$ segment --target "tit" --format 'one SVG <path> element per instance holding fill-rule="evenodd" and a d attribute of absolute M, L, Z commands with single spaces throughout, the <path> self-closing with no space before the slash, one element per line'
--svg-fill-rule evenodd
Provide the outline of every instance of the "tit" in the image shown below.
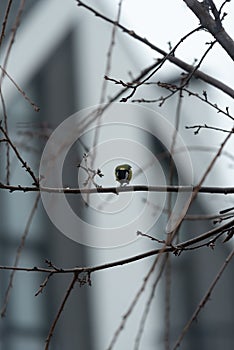
<path fill-rule="evenodd" d="M 119 182 L 121 186 L 128 184 L 132 177 L 132 168 L 131 166 L 127 164 L 122 164 L 124 165 L 120 165 L 115 168 L 115 173 L 116 181 L 118 181 Z"/>

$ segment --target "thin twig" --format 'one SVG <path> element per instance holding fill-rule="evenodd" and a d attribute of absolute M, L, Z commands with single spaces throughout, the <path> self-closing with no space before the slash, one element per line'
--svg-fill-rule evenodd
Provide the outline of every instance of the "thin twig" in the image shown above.
<path fill-rule="evenodd" d="M 139 348 L 141 339 L 144 331 L 145 325 L 150 309 L 156 290 L 158 284 L 161 278 L 167 262 L 168 256 L 169 255 L 166 255 L 163 260 L 161 264 L 160 269 L 154 283 L 153 284 L 151 288 L 151 292 L 146 303 L 141 319 L 139 327 L 135 341 L 134 350 L 138 350 Z"/>
<path fill-rule="evenodd" d="M 43 292 L 43 290 L 46 286 L 50 278 L 51 277 L 52 277 L 54 273 L 52 272 L 48 274 L 45 279 L 40 285 L 40 287 L 35 294 L 35 296 L 37 296 Z"/>
<path fill-rule="evenodd" d="M 117 25 L 123 32 L 128 34 L 133 38 L 141 42 L 160 54 L 164 56 L 168 55 L 167 59 L 182 69 L 188 72 L 193 72 L 194 66 L 188 64 L 176 57 L 177 56 L 170 55 L 150 42 L 146 39 L 137 34 L 133 31 L 118 23 Z M 194 76 L 221 90 L 230 96 L 234 98 L 234 90 L 220 81 L 206 74 L 199 70 L 194 73 Z M 82 6 L 91 12 L 96 16 L 114 25 L 114 20 L 111 19 L 89 6 L 82 1 L 77 0 L 78 6 Z"/>
<path fill-rule="evenodd" d="M 219 43 L 231 58 L 234 60 L 234 42 L 233 40 L 228 34 L 223 27 L 221 22 L 220 19 L 215 18 L 215 19 L 210 15 L 209 10 L 204 5 L 204 1 L 200 2 L 196 0 L 184 0 L 184 1 L 191 10 L 197 17 L 200 21 L 201 25 L 209 31 Z"/>
<path fill-rule="evenodd" d="M 221 211 L 220 210 L 220 214 L 194 214 L 190 214 L 192 215 L 187 214 L 185 215 L 184 220 L 191 221 L 196 221 L 213 220 L 213 224 L 220 223 L 225 220 L 227 220 L 233 217 L 234 216 L 234 212 L 229 213 L 225 214 L 225 210 L 223 215 L 223 211 Z M 143 201 L 150 207 L 154 209 L 156 212 L 159 211 L 163 213 L 168 213 L 168 210 L 161 207 L 162 206 L 157 205 L 152 202 L 148 201 Z M 162 243 L 162 241 L 158 240 L 151 236 L 146 234 L 142 234 L 139 230 L 137 233 L 139 235 L 145 236 L 160 243 Z M 233 209 L 233 208 L 228 209 L 228 211 L 234 210 Z M 165 243 L 164 239 L 163 243 Z"/>
<path fill-rule="evenodd" d="M 6 184 L 9 185 L 10 183 L 10 146 L 9 142 L 6 142 Z M 3 111 L 4 121 L 4 128 L 6 132 L 7 136 L 8 134 L 8 125 L 7 114 L 5 102 L 2 91 L 1 87 L 0 90 L 0 94 Z"/>
<path fill-rule="evenodd" d="M 155 69 L 146 77 L 141 81 L 136 83 L 133 87 L 132 85 L 133 91 L 127 97 L 123 98 L 122 98 L 121 102 L 127 102 L 127 100 L 133 96 L 139 86 L 144 85 L 150 78 L 156 74 L 156 73 L 163 65 L 167 60 L 169 56 L 174 55 L 176 50 L 180 45 L 182 43 L 190 36 L 201 29 L 201 26 L 199 26 L 194 29 L 181 38 L 177 44 L 173 47 L 167 55 L 163 57 L 163 58 L 159 63 Z M 191 72 L 190 75 L 191 73 L 193 74 L 195 72 Z"/>
<path fill-rule="evenodd" d="M 223 8 L 227 3 L 231 1 L 232 0 L 225 0 L 221 6 L 220 7 L 219 12 L 218 10 L 219 14 L 220 16 L 221 14 L 221 12 Z"/>
<path fill-rule="evenodd" d="M 175 90 L 174 85 L 173 88 L 169 89 L 170 90 L 170 94 L 166 95 L 168 96 L 162 97 L 160 98 L 161 102 L 160 102 L 159 106 L 162 106 L 165 101 L 169 99 L 176 93 L 179 91 L 181 95 L 182 91 L 182 89 L 186 87 L 189 83 L 193 76 L 195 76 L 195 74 L 198 69 L 201 65 L 205 58 L 209 52 L 213 47 L 216 42 L 216 41 L 210 43 L 208 48 L 204 53 L 200 59 L 197 65 L 192 68 L 194 69 L 190 71 L 188 75 L 184 77 L 182 82 L 179 87 L 178 86 Z M 165 87 L 164 84 L 158 83 L 158 86 L 163 87 Z"/>
<path fill-rule="evenodd" d="M 156 257 L 147 274 L 144 278 L 143 282 L 141 286 L 137 292 L 135 296 L 127 310 L 122 317 L 122 319 L 112 338 L 107 350 L 112 350 L 121 332 L 122 332 L 129 317 L 132 313 L 142 294 L 143 293 L 150 278 L 155 269 L 161 255 L 161 254 Z"/>
<path fill-rule="evenodd" d="M 191 325 L 197 318 L 197 317 L 208 301 L 209 301 L 211 294 L 222 275 L 224 271 L 230 262 L 234 255 L 234 249 L 228 256 L 218 272 L 204 296 L 201 300 L 197 307 L 192 316 L 188 322 L 183 329 L 174 346 L 173 345 L 173 350 L 175 350 L 180 346 L 183 339 L 185 335 L 189 329 Z"/>
<path fill-rule="evenodd" d="M 19 8 L 14 25 L 12 29 L 12 33 L 11 37 L 6 53 L 3 64 L 3 69 L 5 70 L 7 65 L 11 50 L 13 45 L 15 41 L 16 34 L 19 27 L 21 18 L 25 4 L 25 0 L 21 0 L 19 7 Z M 2 85 L 2 81 L 5 75 L 3 71 L 0 77 L 0 89 Z"/>
<path fill-rule="evenodd" d="M 39 112 L 40 111 L 40 107 L 39 107 L 29 98 L 24 90 L 19 87 L 19 86 L 14 80 L 1 65 L 0 68 L 4 74 L 5 75 L 6 75 L 16 88 L 24 98 L 33 108 L 35 112 Z"/>
<path fill-rule="evenodd" d="M 28 267 L 24 267 L 4 266 L 0 265 L 0 270 L 12 270 L 28 272 L 32 272 L 61 274 L 82 273 L 86 273 L 90 274 L 97 271 L 100 271 L 132 263 L 155 255 L 162 254 L 162 248 L 149 251 L 123 259 L 106 263 L 104 264 L 88 267 L 78 267 L 65 269 L 61 268 L 56 268 L 34 267 L 30 268 Z M 234 219 L 220 226 L 212 229 L 190 239 L 179 243 L 175 245 L 163 248 L 163 253 L 171 252 L 177 255 L 181 252 L 186 248 L 208 239 L 216 235 L 221 232 L 226 233 L 229 229 L 234 227 Z M 185 234 L 191 237 L 192 233 L 189 232 Z"/>
<path fill-rule="evenodd" d="M 160 102 L 160 106 L 164 100 L 165 99 L 167 99 L 173 95 L 173 91 L 181 89 L 189 95 L 187 96 L 191 96 L 195 97 L 204 102 L 213 108 L 219 113 L 223 114 L 233 120 L 234 120 L 234 118 L 230 113 L 228 105 L 227 107 L 226 105 L 225 110 L 221 109 L 216 103 L 212 103 L 208 98 L 207 92 L 204 89 L 201 97 L 197 92 L 194 92 L 189 89 L 184 87 L 182 88 L 176 85 L 177 84 L 173 84 L 157 81 L 159 82 L 147 82 L 144 84 L 149 85 L 157 85 L 163 88 L 164 88 L 168 89 L 171 93 L 167 96 L 162 96 L 156 99 L 149 99 L 141 98 L 132 100 L 131 102 L 136 103 L 153 103 Z"/>
<path fill-rule="evenodd" d="M 208 167 L 201 178 L 198 184 L 192 193 L 190 204 L 194 201 L 197 196 L 197 195 L 202 187 L 202 185 L 206 179 L 211 170 L 216 162 L 218 158 L 221 154 L 223 149 L 233 133 L 233 129 L 232 129 L 222 143 L 218 151 L 215 156 L 210 163 Z M 182 212 L 180 218 L 178 219 L 178 223 L 180 223 L 185 215 L 186 214 L 185 210 L 187 211 L 188 208 L 185 208 Z"/>
<path fill-rule="evenodd" d="M 83 186 L 88 187 L 86 186 L 92 183 L 96 188 L 100 187 L 102 187 L 98 185 L 94 179 L 96 176 L 103 177 L 104 175 L 101 171 L 100 169 L 95 170 L 90 168 L 88 165 L 88 156 L 85 152 L 83 156 L 83 157 L 85 164 L 85 166 L 78 164 L 77 167 L 83 170 L 87 175 L 87 177 L 83 184 Z M 87 188 L 90 189 L 90 187 Z"/>
<path fill-rule="evenodd" d="M 118 9 L 116 20 L 113 24 L 112 32 L 111 35 L 111 39 L 108 50 L 107 55 L 107 59 L 104 77 L 108 76 L 110 72 L 111 68 L 111 64 L 112 60 L 113 52 L 115 44 L 116 32 L 117 28 L 117 24 L 119 23 L 121 12 L 122 4 L 123 0 L 119 0 Z M 100 104 L 104 103 L 105 99 L 106 92 L 107 86 L 107 80 L 105 79 L 104 78 L 101 91 Z"/>
<path fill-rule="evenodd" d="M 39 182 L 34 173 L 30 167 L 27 163 L 28 162 L 24 161 L 20 154 L 18 150 L 15 146 L 11 140 L 9 136 L 2 126 L 1 127 L 1 122 L 0 124 L 0 130 L 3 134 L 7 140 L 9 144 L 13 150 L 16 156 L 22 165 L 23 169 L 24 167 L 27 173 L 28 172 L 34 181 L 33 185 L 38 186 L 39 186 Z"/>
<path fill-rule="evenodd" d="M 18 266 L 21 254 L 25 244 L 26 239 L 28 235 L 31 224 L 38 205 L 38 203 L 40 199 L 40 195 L 38 193 L 31 211 L 24 230 L 19 246 L 18 246 L 15 258 L 14 265 L 12 266 L 16 267 Z M 5 295 L 2 308 L 0 313 L 1 317 L 5 317 L 6 312 L 11 290 L 13 286 L 13 281 L 17 270 L 13 269 L 11 273 L 10 278 L 7 289 Z"/>
<path fill-rule="evenodd" d="M 202 125 L 197 125 L 189 126 L 185 126 L 186 129 L 197 129 L 194 132 L 195 136 L 196 135 L 200 132 L 201 129 L 208 129 L 212 130 L 219 131 L 226 133 L 234 133 L 234 129 L 230 130 L 228 130 L 221 128 L 210 126 L 206 124 Z"/>
<path fill-rule="evenodd" d="M 110 73 L 111 67 L 112 58 L 115 44 L 116 33 L 117 29 L 117 23 L 119 22 L 121 13 L 122 3 L 123 0 L 119 0 L 117 15 L 117 17 L 112 29 L 111 38 L 109 46 L 107 53 L 107 60 L 106 64 L 104 77 Z M 91 167 L 92 169 L 94 165 L 94 161 L 96 157 L 98 139 L 100 134 L 100 127 L 101 119 L 103 114 L 103 110 L 102 108 L 98 108 L 96 112 L 96 125 L 93 139 L 92 148 L 93 152 L 92 153 L 91 163 Z M 104 102 L 106 97 L 107 83 L 105 77 L 102 84 L 100 100 L 99 101 L 99 105 L 102 105 Z M 86 204 L 87 203 L 88 205 L 89 199 L 89 194 L 87 194 Z M 88 185 L 90 189 L 90 182 Z"/>
<path fill-rule="evenodd" d="M 49 349 L 49 345 L 55 329 L 57 323 L 62 313 L 66 303 L 73 289 L 78 277 L 77 273 L 74 273 L 71 283 L 69 285 L 63 300 L 58 311 L 54 320 L 52 324 L 47 337 L 46 340 L 45 350 L 47 350 Z"/>
<path fill-rule="evenodd" d="M 153 71 L 146 77 L 143 80 L 132 85 L 129 83 L 125 83 L 121 80 L 117 81 L 115 79 L 111 79 L 107 77 L 105 78 L 112 81 L 113 81 L 117 84 L 122 84 L 123 86 L 127 86 L 131 88 L 132 88 L 132 92 L 126 97 L 122 98 L 120 102 L 127 102 L 135 93 L 138 87 L 145 84 L 162 66 L 170 55 L 174 55 L 174 53 L 177 47 L 188 37 L 197 31 L 201 29 L 201 27 L 198 27 L 193 30 L 184 36 L 169 53 L 165 56 L 164 57 Z M 205 52 L 201 58 L 198 64 L 195 66 L 193 68 L 189 73 L 186 78 L 183 78 L 183 84 L 181 84 L 181 87 L 177 90 L 173 90 L 169 96 L 163 98 L 159 98 L 162 100 L 160 104 L 161 107 L 164 102 L 167 99 L 177 92 L 178 90 L 181 91 L 181 89 L 187 85 L 198 69 L 208 53 L 211 50 L 215 43 L 215 41 L 210 43 L 209 47 Z M 136 99 L 132 101 L 136 102 Z"/>
<path fill-rule="evenodd" d="M 5 36 L 5 31 L 9 15 L 13 0 L 9 0 L 7 6 L 3 22 L 2 23 L 2 29 L 0 39 L 0 47 L 1 47 L 3 40 Z"/>
<path fill-rule="evenodd" d="M 170 326 L 171 296 L 171 262 L 170 257 L 168 252 L 168 258 L 166 263 L 165 280 L 165 329 L 164 334 L 165 350 L 169 350 L 170 346 Z M 177 105 L 176 110 L 175 122 L 174 129 L 170 151 L 169 178 L 169 184 L 173 186 L 174 171 L 175 171 L 174 167 L 174 163 L 172 158 L 175 152 L 175 147 L 179 128 L 181 113 L 182 104 L 183 98 L 182 91 L 178 90 L 179 92 Z M 168 221 L 171 215 L 172 199 L 172 194 L 170 191 L 168 194 Z M 167 244 L 172 244 L 175 237 L 175 232 L 173 235 L 169 234 L 167 236 Z M 182 87 L 185 83 L 182 78 L 181 83 Z"/>
<path fill-rule="evenodd" d="M 204 53 L 200 59 L 198 63 L 193 69 L 188 75 L 184 81 L 181 87 L 179 88 L 182 88 L 188 85 L 188 84 L 191 79 L 195 74 L 195 73 L 199 68 L 209 52 L 213 47 L 216 43 L 218 41 L 214 41 L 206 44 L 209 44 L 209 46 L 208 48 Z"/>
<path fill-rule="evenodd" d="M 161 240 L 148 234 L 142 232 L 138 230 L 137 233 L 138 236 L 140 236 L 148 238 L 151 240 L 161 244 L 165 244 L 166 242 L 165 240 Z"/>

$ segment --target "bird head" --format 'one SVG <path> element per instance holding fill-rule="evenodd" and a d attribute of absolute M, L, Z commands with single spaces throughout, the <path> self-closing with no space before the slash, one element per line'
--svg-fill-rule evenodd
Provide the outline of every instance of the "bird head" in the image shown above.
<path fill-rule="evenodd" d="M 129 184 L 130 179 L 131 181 L 132 175 L 132 167 L 128 164 L 121 164 L 123 165 L 118 165 L 115 169 L 115 173 L 116 181 L 118 181 L 119 182 L 121 186 L 125 184 Z"/>

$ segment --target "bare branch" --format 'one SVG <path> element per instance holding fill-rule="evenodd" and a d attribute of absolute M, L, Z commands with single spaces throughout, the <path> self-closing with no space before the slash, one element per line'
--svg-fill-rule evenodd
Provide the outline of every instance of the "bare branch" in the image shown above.
<path fill-rule="evenodd" d="M 216 11 L 214 14 L 214 7 L 213 1 L 209 1 L 209 3 L 213 5 L 211 9 L 213 14 L 215 18 L 212 17 L 209 10 L 204 4 L 204 1 L 200 2 L 197 0 L 183 0 L 192 11 L 198 18 L 200 21 L 201 25 L 209 31 L 233 60 L 234 60 L 234 42 L 224 29 L 221 22 L 219 15 L 216 15 Z"/>
<path fill-rule="evenodd" d="M 179 87 L 178 85 L 158 81 L 160 82 L 148 82 L 144 84 L 149 85 L 157 85 L 160 87 L 168 89 L 171 93 L 167 96 L 162 96 L 156 99 L 147 99 L 143 98 L 132 100 L 132 102 L 143 103 L 151 103 L 160 102 L 160 107 L 164 101 L 165 100 L 169 98 L 173 95 L 175 90 L 180 90 L 180 89 L 188 94 L 188 96 L 193 96 L 206 103 L 212 107 L 219 113 L 223 114 L 233 120 L 234 120 L 234 118 L 230 113 L 228 105 L 227 107 L 226 105 L 225 110 L 221 109 L 217 104 L 218 103 L 212 103 L 208 98 L 207 92 L 203 89 L 202 97 L 199 93 L 191 91 L 190 89 L 183 87 Z"/>
<path fill-rule="evenodd" d="M 155 269 L 161 255 L 160 253 L 155 259 L 146 276 L 145 277 L 141 286 L 137 292 L 135 296 L 127 310 L 123 316 L 119 326 L 116 330 L 111 341 L 109 346 L 108 346 L 107 350 L 112 350 L 120 334 L 124 328 L 127 321 L 129 317 L 132 313 L 142 294 L 143 293 L 150 278 Z"/>
<path fill-rule="evenodd" d="M 34 173 L 30 167 L 27 163 L 28 162 L 24 161 L 20 154 L 18 150 L 15 146 L 11 140 L 9 136 L 2 126 L 1 127 L 1 122 L 0 124 L 0 130 L 4 135 L 7 141 L 13 150 L 16 156 L 22 165 L 23 169 L 24 167 L 27 173 L 28 172 L 31 176 L 34 181 L 33 185 L 38 186 L 39 186 L 39 182 Z"/>
<path fill-rule="evenodd" d="M 46 286 L 50 278 L 51 277 L 52 277 L 54 273 L 52 272 L 48 274 L 45 279 L 40 285 L 40 287 L 35 294 L 35 296 L 38 296 L 41 292 L 42 294 L 43 290 Z"/>
<path fill-rule="evenodd" d="M 192 316 L 188 322 L 185 326 L 175 344 L 173 348 L 173 350 L 175 350 L 180 346 L 183 339 L 185 335 L 189 329 L 191 325 L 197 318 L 197 317 L 208 301 L 209 301 L 211 294 L 216 286 L 224 271 L 230 262 L 234 255 L 234 249 L 228 256 L 223 264 L 220 269 L 218 273 L 211 284 L 204 296 L 201 300 L 198 306 Z"/>
<path fill-rule="evenodd" d="M 19 185 L 17 186 L 11 185 L 7 185 L 0 182 L 0 189 L 4 189 L 10 192 L 40 192 L 56 193 L 75 194 L 88 193 L 92 194 L 99 193 L 112 193 L 117 195 L 123 192 L 172 192 L 177 193 L 178 191 L 183 192 L 194 192 L 198 190 L 196 186 L 191 187 L 189 186 L 175 186 L 177 185 L 169 186 L 156 186 L 136 185 L 121 187 L 109 187 L 85 188 L 71 188 L 67 187 L 63 188 L 42 187 L 24 186 Z M 234 187 L 225 187 L 205 186 L 201 186 L 198 191 L 200 193 L 221 194 L 225 194 L 225 195 L 234 193 Z"/>
<path fill-rule="evenodd" d="M 116 33 L 117 25 L 119 22 L 121 13 L 122 1 L 124 0 L 120 0 L 118 6 L 118 11 L 116 20 L 113 25 L 111 36 L 111 39 L 107 54 L 107 60 L 105 70 L 105 75 L 103 76 L 108 76 L 110 72 L 111 68 L 111 64 L 113 53 L 115 42 Z M 105 78 L 104 78 L 101 90 L 100 104 L 104 103 L 105 99 L 107 84 L 107 82 Z M 95 140 L 94 143 L 95 145 Z"/>
<path fill-rule="evenodd" d="M 233 131 L 232 129 L 231 132 L 229 132 L 227 136 L 221 144 L 221 145 L 215 156 L 211 161 L 203 175 L 195 188 L 195 190 L 193 191 L 189 205 L 190 206 L 191 204 L 197 196 L 202 185 L 211 171 L 218 158 L 221 154 L 223 149 L 229 140 L 232 135 Z M 178 220 L 178 224 L 177 226 L 181 223 L 188 209 L 189 208 L 185 208 L 181 213 L 180 217 Z"/>
<path fill-rule="evenodd" d="M 6 10 L 4 18 L 2 25 L 2 29 L 0 39 L 0 47 L 2 44 L 3 40 L 5 36 L 5 32 L 6 26 L 8 19 L 9 15 L 13 0 L 9 0 Z"/>
<path fill-rule="evenodd" d="M 146 39 L 137 34 L 119 23 L 115 25 L 117 25 L 123 32 L 128 34 L 133 38 L 141 42 L 160 54 L 164 56 L 167 56 L 167 60 L 176 65 L 187 72 L 191 73 L 194 69 L 194 66 L 186 63 L 175 56 L 174 55 L 170 55 L 150 42 Z M 230 96 L 234 98 L 234 90 L 220 81 L 208 75 L 197 69 L 193 76 L 200 79 L 209 84 L 221 90 Z M 96 16 L 101 18 L 107 22 L 113 24 L 116 22 L 102 14 L 86 4 L 79 0 L 77 0 L 78 6 L 82 6 L 91 12 Z"/>
<path fill-rule="evenodd" d="M 5 139 L 6 141 L 6 184 L 9 185 L 10 183 L 10 145 L 7 139 Z M 8 134 L 8 123 L 6 107 L 5 102 L 2 91 L 0 88 L 0 95 L 2 106 L 4 119 L 4 128 L 6 132 L 7 136 Z"/>
<path fill-rule="evenodd" d="M 21 0 L 20 3 L 19 8 L 14 25 L 12 29 L 12 33 L 8 47 L 6 51 L 6 54 L 4 60 L 3 67 L 5 71 L 11 51 L 12 48 L 15 41 L 16 34 L 19 27 L 25 4 L 25 0 Z M 1 89 L 3 79 L 4 77 L 4 73 L 2 70 L 2 73 L 0 77 L 0 87 Z M 7 17 L 4 17 L 7 19 L 9 13 L 7 12 Z M 10 4 L 7 10 L 10 8 L 11 4 Z"/>
<path fill-rule="evenodd" d="M 199 133 L 201 129 L 208 129 L 212 130 L 219 131 L 226 133 L 234 133 L 234 132 L 233 128 L 232 130 L 228 130 L 221 128 L 210 126 L 206 124 L 202 125 L 197 125 L 189 126 L 185 126 L 186 129 L 197 129 L 194 132 L 195 135 Z"/>
<path fill-rule="evenodd" d="M 64 298 L 62 302 L 55 318 L 53 322 L 49 331 L 49 333 L 46 340 L 45 350 L 47 350 L 49 349 L 49 345 L 55 329 L 57 323 L 62 313 L 66 303 L 72 291 L 77 280 L 77 273 L 74 273 L 74 275 L 70 284 L 69 285 Z"/>
<path fill-rule="evenodd" d="M 19 86 L 14 80 L 1 65 L 0 68 L 4 74 L 5 75 L 6 75 L 16 88 L 24 98 L 33 108 L 35 112 L 39 112 L 40 110 L 40 108 L 27 96 L 26 92 L 19 87 Z"/>
<path fill-rule="evenodd" d="M 183 37 L 180 40 L 170 51 L 159 63 L 157 67 L 145 78 L 141 81 L 136 83 L 135 86 L 132 86 L 132 92 L 127 97 L 123 98 L 122 99 L 120 102 L 125 102 L 135 94 L 137 88 L 142 85 L 146 83 L 163 65 L 165 63 L 169 56 L 174 55 L 176 50 L 181 43 L 185 41 L 188 37 L 201 29 L 201 27 L 199 26 L 188 33 Z M 197 69 L 192 70 L 187 78 L 189 82 L 189 80 L 198 68 L 197 66 Z M 185 85 L 187 84 L 186 82 Z"/>
<path fill-rule="evenodd" d="M 139 348 L 141 339 L 144 331 L 145 325 L 150 309 L 155 293 L 156 289 L 161 278 L 167 262 L 168 258 L 166 255 L 163 260 L 158 274 L 151 288 L 151 292 L 144 309 L 141 319 L 140 324 L 135 341 L 134 350 L 140 349 Z"/>
<path fill-rule="evenodd" d="M 219 156 L 224 155 L 223 149 L 234 131 L 220 127 L 210 126 L 206 124 L 187 126 L 197 133 L 204 128 L 221 132 L 228 133 L 220 146 L 216 149 L 211 162 L 207 164 L 205 172 L 196 186 L 173 186 L 173 165 L 171 161 L 168 186 L 157 186 L 157 180 L 153 181 L 154 186 L 138 185 L 119 187 L 110 186 L 103 188 L 95 181 L 97 176 L 103 176 L 100 169 L 94 169 L 95 152 L 91 154 L 91 165 L 85 157 L 80 170 L 85 172 L 85 182 L 82 187 L 72 188 L 61 185 L 61 188 L 40 186 L 40 180 L 24 159 L 21 152 L 21 144 L 15 142 L 11 139 L 7 121 L 7 110 L 1 88 L 2 81 L 9 78 L 24 99 L 38 112 L 39 107 L 32 101 L 7 72 L 7 65 L 21 20 L 26 0 L 20 0 L 17 5 L 18 11 L 15 17 L 13 27 L 3 53 L 3 67 L 0 66 L 0 101 L 2 105 L 3 120 L 0 124 L 0 141 L 4 153 L 6 144 L 6 166 L 4 173 L 6 177 L 0 185 L 0 189 L 12 192 L 22 192 L 24 198 L 26 192 L 36 192 L 36 200 L 29 217 L 15 256 L 12 260 L 13 266 L 0 266 L 0 270 L 8 272 L 10 280 L 6 293 L 2 312 L 4 316 L 6 309 L 15 274 L 19 272 L 37 273 L 44 274 L 35 296 L 44 292 L 49 283 L 52 276 L 57 275 L 59 279 L 62 274 L 69 276 L 62 296 L 49 328 L 45 344 L 45 350 L 53 346 L 52 338 L 76 283 L 82 285 L 87 284 L 91 285 L 91 274 L 96 272 L 128 265 L 151 257 L 150 266 L 144 273 L 141 284 L 134 297 L 130 302 L 111 341 L 109 349 L 113 348 L 140 299 L 151 281 L 153 285 L 147 300 L 143 307 L 138 331 L 136 327 L 135 349 L 139 348 L 141 338 L 145 329 L 145 323 L 150 310 L 155 292 L 163 273 L 166 278 L 167 287 L 164 300 L 166 314 L 165 331 L 165 350 L 170 348 L 170 305 L 171 283 L 171 273 L 170 264 L 171 254 L 178 256 L 186 251 L 197 250 L 203 247 L 214 249 L 216 245 L 229 245 L 226 241 L 233 240 L 234 232 L 234 212 L 231 201 L 225 205 L 231 207 L 220 211 L 222 207 L 217 209 L 218 215 L 181 215 L 178 221 L 178 227 L 166 236 L 160 224 L 152 235 L 138 231 L 136 235 L 151 239 L 151 243 L 155 249 L 148 251 L 142 250 L 141 254 L 129 256 L 115 261 L 110 261 L 97 265 L 63 268 L 54 264 L 48 259 L 43 267 L 20 267 L 19 262 L 24 244 L 30 229 L 30 225 L 40 199 L 40 191 L 54 194 L 58 194 L 57 199 L 61 199 L 59 194 L 76 195 L 84 193 L 88 196 L 102 193 L 109 197 L 116 195 L 124 196 L 123 192 L 167 192 L 169 199 L 171 193 L 184 192 L 192 193 L 192 203 L 199 193 L 210 194 L 214 198 L 213 194 L 234 194 L 234 187 L 214 187 L 203 186 L 204 182 L 213 169 L 215 163 Z M 150 78 L 155 75 L 165 62 L 169 61 L 184 71 L 181 75 L 181 80 L 178 86 L 170 84 L 156 83 L 169 90 L 157 100 L 161 105 L 168 99 L 178 92 L 179 102 L 177 108 L 176 124 L 175 130 L 179 124 L 179 118 L 184 92 L 199 99 L 227 117 L 234 120 L 229 111 L 229 107 L 222 109 L 216 104 L 209 101 L 206 90 L 200 93 L 189 91 L 188 86 L 191 77 L 196 77 L 217 88 L 233 98 L 234 90 L 211 76 L 205 74 L 198 69 L 209 51 L 218 41 L 228 51 L 233 52 L 233 41 L 230 46 L 229 38 L 223 27 L 223 19 L 226 13 L 221 13 L 223 7 L 229 0 L 224 1 L 219 11 L 212 0 L 183 0 L 187 3 L 198 4 L 204 15 L 201 25 L 182 37 L 174 47 L 169 43 L 169 52 L 165 52 L 144 38 L 120 24 L 120 16 L 123 0 L 117 0 L 119 5 L 118 12 L 113 20 L 107 17 L 82 1 L 77 0 L 77 4 L 83 7 L 111 25 L 110 43 L 107 49 L 107 55 L 104 80 L 100 92 L 100 104 L 106 99 L 107 103 L 93 111 L 82 122 L 79 126 L 82 132 L 92 121 L 99 123 L 103 112 L 115 101 L 122 98 L 122 102 L 129 100 L 135 93 L 138 87 L 148 84 Z M 112 65 L 112 59 L 115 46 L 116 31 L 120 31 L 163 56 L 141 72 L 134 78 L 129 72 L 130 82 L 110 78 Z M 215 37 L 215 41 L 208 43 L 209 47 L 199 60 L 190 65 L 175 56 L 177 47 L 190 35 L 205 28 Z M 178 337 L 178 346 L 191 325 L 207 302 L 210 295 L 227 265 L 233 256 L 233 251 L 226 260 L 192 316 Z M 13 153 L 17 166 L 25 168 L 33 180 L 33 184 L 29 186 L 22 186 L 21 182 L 17 180 L 18 185 L 12 185 L 10 181 L 10 157 Z M 183 240 L 178 233 L 180 225 L 187 219 L 198 220 L 213 220 L 214 228 L 208 231 L 201 227 L 192 231 L 184 230 L 184 234 L 191 239 Z M 185 152 L 186 148 L 176 148 L 175 134 L 172 138 L 172 145 L 169 151 L 157 154 L 157 160 L 168 159 L 177 152 Z M 0 47 L 2 47 L 8 18 L 11 14 L 13 1 L 7 0 L 0 38 Z M 120 86 L 119 91 L 111 97 L 107 97 L 108 80 Z M 98 144 L 99 132 L 97 128 L 93 138 L 87 148 L 87 154 L 93 141 L 93 146 Z M 214 152 L 214 148 L 198 146 L 194 150 Z M 163 214 L 168 215 L 171 211 L 170 198 L 167 207 L 161 209 Z M 23 146 L 24 151 L 30 143 L 25 138 Z M 233 163 L 234 158 L 232 154 L 226 152 L 229 158 Z M 153 203 L 155 211 L 160 207 Z M 141 101 L 149 102 L 142 97 Z M 159 239 L 164 235 L 165 240 Z M 137 181 L 135 176 L 133 183 Z"/>
<path fill-rule="evenodd" d="M 26 239 L 28 235 L 29 231 L 34 215 L 35 215 L 39 200 L 40 200 L 40 196 L 38 193 L 37 196 L 31 211 L 22 236 L 21 239 L 19 246 L 18 246 L 16 254 L 14 263 L 14 267 L 17 267 L 19 263 L 20 257 L 25 244 Z M 11 288 L 13 287 L 13 282 L 15 274 L 17 270 L 12 270 L 10 277 L 10 278 L 6 292 L 2 308 L 0 313 L 1 317 L 5 317 L 6 312 L 9 299 L 10 295 Z"/>
<path fill-rule="evenodd" d="M 123 259 L 106 263 L 104 264 L 88 267 L 77 267 L 68 269 L 58 268 L 54 268 L 34 267 L 30 268 L 28 267 L 24 267 L 4 266 L 0 265 L 0 270 L 12 270 L 30 272 L 38 272 L 59 274 L 63 274 L 86 273 L 90 274 L 94 272 L 109 269 L 115 267 L 121 266 L 141 260 L 156 255 L 163 253 L 171 252 L 177 255 L 183 251 L 186 248 L 208 239 L 220 233 L 224 233 L 230 230 L 234 225 L 234 219 L 220 226 L 208 231 L 188 240 L 184 241 L 172 246 L 173 245 L 167 246 L 162 248 L 149 251 Z M 191 236 L 190 232 L 186 235 Z"/>

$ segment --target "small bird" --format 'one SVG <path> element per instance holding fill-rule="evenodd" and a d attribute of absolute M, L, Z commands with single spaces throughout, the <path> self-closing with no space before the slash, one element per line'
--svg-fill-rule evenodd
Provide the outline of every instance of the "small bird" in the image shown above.
<path fill-rule="evenodd" d="M 131 181 L 132 175 L 132 168 L 131 166 L 127 164 L 122 164 L 124 165 L 120 165 L 115 168 L 115 172 L 116 180 L 117 181 L 119 182 L 121 186 L 129 184 L 130 179 Z"/>

